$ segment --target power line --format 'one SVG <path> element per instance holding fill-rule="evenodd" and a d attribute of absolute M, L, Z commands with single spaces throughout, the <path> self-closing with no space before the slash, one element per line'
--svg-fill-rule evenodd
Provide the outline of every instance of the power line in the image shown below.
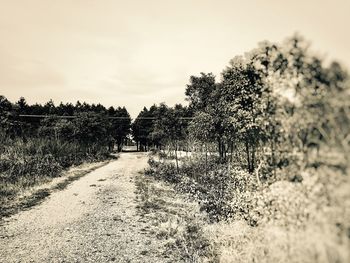
<path fill-rule="evenodd" d="M 71 119 L 77 118 L 78 116 L 73 115 L 68 116 L 70 115 L 38 115 L 24 114 L 20 114 L 19 117 L 30 118 L 46 118 L 50 117 L 54 118 Z M 108 119 L 131 119 L 128 117 L 117 117 L 109 116 Z"/>
<path fill-rule="evenodd" d="M 51 117 L 55 118 L 68 119 L 73 119 L 78 117 L 79 116 L 71 115 L 47 115 L 29 114 L 20 114 L 19 117 L 28 118 L 46 118 Z M 156 120 L 161 118 L 153 117 L 137 117 L 138 120 Z M 117 117 L 109 116 L 108 119 L 132 119 L 129 117 Z M 176 119 L 183 120 L 191 120 L 194 118 L 192 117 L 180 117 Z"/>
<path fill-rule="evenodd" d="M 162 118 L 154 117 L 138 117 L 135 119 L 140 119 L 151 120 L 155 120 L 160 119 Z M 194 118 L 192 117 L 179 117 L 175 119 L 186 120 L 191 120 Z"/>
<path fill-rule="evenodd" d="M 35 115 L 25 114 L 21 114 L 17 116 L 20 116 L 18 117 L 31 118 L 46 118 L 50 117 L 59 118 L 63 118 L 72 119 L 78 117 L 76 116 L 66 116 L 62 115 L 64 116 L 52 115 Z"/>

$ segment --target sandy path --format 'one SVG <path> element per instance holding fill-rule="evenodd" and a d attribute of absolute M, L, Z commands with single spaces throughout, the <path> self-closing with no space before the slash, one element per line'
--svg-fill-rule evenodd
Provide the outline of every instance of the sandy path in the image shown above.
<path fill-rule="evenodd" d="M 74 182 L 64 190 L 53 194 L 40 205 L 11 217 L 0 229 L 0 262 L 148 262 L 167 262 L 159 253 L 161 245 L 157 239 L 149 233 L 149 223 L 138 215 L 136 207 L 134 177 L 147 166 L 147 156 L 141 153 L 123 153 L 119 159 L 88 174 L 79 180 Z"/>

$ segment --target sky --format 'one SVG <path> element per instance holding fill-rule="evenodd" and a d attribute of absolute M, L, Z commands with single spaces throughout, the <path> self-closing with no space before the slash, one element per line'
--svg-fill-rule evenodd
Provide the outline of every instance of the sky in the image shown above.
<path fill-rule="evenodd" d="M 350 64 L 350 0 L 238 0 L 121 0 L 0 0 L 0 93 L 13 102 L 23 95 L 29 103 L 44 103 L 51 99 L 56 103 L 83 101 L 91 103 L 100 103 L 107 107 L 112 106 L 125 106 L 134 119 L 143 107 L 162 102 L 172 105 L 185 102 L 184 91 L 191 75 L 197 75 L 201 72 L 212 72 L 219 78 L 221 72 L 232 58 L 256 47 L 258 42 L 265 40 L 279 42 L 297 32 L 311 42 L 313 50 L 327 59 L 336 59 L 349 68 Z"/>

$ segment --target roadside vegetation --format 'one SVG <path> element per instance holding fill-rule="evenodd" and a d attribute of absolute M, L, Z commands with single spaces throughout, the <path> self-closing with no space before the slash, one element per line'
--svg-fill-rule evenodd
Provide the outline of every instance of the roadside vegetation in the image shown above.
<path fill-rule="evenodd" d="M 142 118 L 133 126 L 148 132 L 139 136 L 137 128 L 133 130 L 141 145 L 154 150 L 154 156 L 149 160 L 150 167 L 145 174 L 172 184 L 177 191 L 188 194 L 198 202 L 201 211 L 206 214 L 210 222 L 202 228 L 216 248 L 220 262 L 348 262 L 350 258 L 350 181 L 349 176 L 350 132 L 350 79 L 346 70 L 338 62 L 326 62 L 310 49 L 310 44 L 300 36 L 296 35 L 280 43 L 263 42 L 243 56 L 233 58 L 222 73 L 218 83 L 213 73 L 202 73 L 198 76 L 192 76 L 185 92 L 190 106 L 169 107 L 163 104 L 143 110 L 139 116 L 155 116 L 153 123 Z"/>
<path fill-rule="evenodd" d="M 146 177 L 139 175 L 136 179 L 137 194 L 138 202 L 138 211 L 143 219 L 151 223 L 150 227 L 147 231 L 163 242 L 163 251 L 158 251 L 171 261 L 182 262 L 217 262 L 218 258 L 217 251 L 214 245 L 204 232 L 203 225 L 208 224 L 208 219 L 200 211 L 199 205 L 195 202 L 189 200 L 187 196 L 178 192 L 173 189 L 172 185 L 167 185 L 151 177 Z"/>
<path fill-rule="evenodd" d="M 100 161 L 116 157 L 111 155 L 115 145 L 120 150 L 129 132 L 131 119 L 125 108 L 112 108 L 106 109 L 104 106 L 77 102 L 76 105 L 70 104 L 62 104 L 55 106 L 52 101 L 42 105 L 28 105 L 24 97 L 14 104 L 8 101 L 4 96 L 0 96 L 0 205 L 2 206 L 14 199 L 21 191 L 42 183 L 47 182 L 52 178 L 60 176 L 62 171 L 72 166 L 78 165 L 84 162 L 91 162 Z M 22 115 L 32 115 L 26 117 Z"/>

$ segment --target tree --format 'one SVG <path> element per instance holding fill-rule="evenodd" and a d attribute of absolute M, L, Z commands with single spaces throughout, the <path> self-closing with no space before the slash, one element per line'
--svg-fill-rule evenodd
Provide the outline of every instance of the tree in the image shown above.
<path fill-rule="evenodd" d="M 97 144 L 104 145 L 108 145 L 107 136 L 109 128 L 109 122 L 106 115 L 89 112 L 84 112 L 76 115 L 76 119 L 73 119 L 73 123 L 75 128 L 74 133 L 74 137 L 76 141 L 84 145 L 89 149 L 93 149 Z"/>
<path fill-rule="evenodd" d="M 11 125 L 10 120 L 12 108 L 13 108 L 11 102 L 7 100 L 7 98 L 1 95 L 0 96 L 0 118 L 1 138 L 8 136 L 11 130 Z"/>
<path fill-rule="evenodd" d="M 128 112 L 125 107 L 121 108 L 122 107 L 118 107 L 118 108 L 114 110 L 114 113 L 110 107 L 109 112 L 109 117 L 114 117 L 117 119 L 112 119 L 111 122 L 112 123 L 111 128 L 111 134 L 112 136 L 115 140 L 117 144 L 118 152 L 122 151 L 122 147 L 127 136 L 130 132 L 131 124 L 131 118 Z"/>
<path fill-rule="evenodd" d="M 197 111 L 206 111 L 210 107 L 211 107 L 213 103 L 213 99 L 212 95 L 216 88 L 215 76 L 211 73 L 206 74 L 202 72 L 199 77 L 193 76 L 190 77 L 190 84 L 188 84 L 185 93 L 187 99 L 190 103 L 190 107 Z"/>
<path fill-rule="evenodd" d="M 151 118 L 155 116 L 152 116 L 153 113 L 149 111 L 146 107 L 144 107 L 135 120 L 132 125 L 132 134 L 137 144 L 137 150 L 147 150 L 147 149 L 149 145 L 149 138 L 151 133 L 153 129 L 153 120 L 147 118 Z"/>
<path fill-rule="evenodd" d="M 189 126 L 189 130 L 192 136 L 197 140 L 204 143 L 205 147 L 205 173 L 207 176 L 207 166 L 208 160 L 207 156 L 208 152 L 208 143 L 210 143 L 212 139 L 212 134 L 215 132 L 214 127 L 214 121 L 211 115 L 207 113 L 201 112 L 197 112 L 194 116 Z"/>
<path fill-rule="evenodd" d="M 26 114 L 28 113 L 28 109 L 29 107 L 24 97 L 20 97 L 20 98 L 16 103 L 16 104 L 19 114 Z"/>
<path fill-rule="evenodd" d="M 213 120 L 214 131 L 211 137 L 213 141 L 217 141 L 218 147 L 218 152 L 221 159 L 224 160 L 226 157 L 225 137 L 224 136 L 225 132 L 225 128 L 223 124 L 224 120 L 224 116 L 225 106 L 220 104 L 220 91 L 222 87 L 220 83 L 216 83 L 215 76 L 211 73 L 206 74 L 202 72 L 199 77 L 191 76 L 189 86 L 188 84 L 185 93 L 189 101 L 189 108 L 195 112 L 203 112 L 211 115 Z"/>
<path fill-rule="evenodd" d="M 221 99 L 229 110 L 229 121 L 239 137 L 244 143 L 247 157 L 247 168 L 250 173 L 254 172 L 256 160 L 256 149 L 260 140 L 262 140 L 264 135 L 260 125 L 262 112 L 261 101 L 263 94 L 263 89 L 261 77 L 254 67 L 250 62 L 240 58 L 236 58 L 230 61 L 230 67 L 223 71 L 222 76 L 222 88 L 220 94 Z"/>

